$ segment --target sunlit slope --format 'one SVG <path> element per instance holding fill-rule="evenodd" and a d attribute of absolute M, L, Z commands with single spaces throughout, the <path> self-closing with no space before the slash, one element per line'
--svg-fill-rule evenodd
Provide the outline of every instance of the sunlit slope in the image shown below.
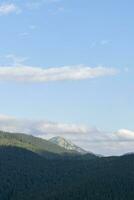
<path fill-rule="evenodd" d="M 16 133 L 12 133 L 4 132 L 0 131 L 0 146 L 8 146 L 21 147 L 32 151 L 38 153 L 42 155 L 45 155 L 49 153 L 54 154 L 62 155 L 63 154 L 70 153 L 74 153 L 72 152 L 67 150 L 55 144 L 54 144 L 49 141 L 39 138 L 29 135 Z"/>

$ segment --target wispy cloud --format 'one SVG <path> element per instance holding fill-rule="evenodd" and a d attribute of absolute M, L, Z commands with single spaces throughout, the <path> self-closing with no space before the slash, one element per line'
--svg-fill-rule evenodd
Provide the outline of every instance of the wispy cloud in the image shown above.
<path fill-rule="evenodd" d="M 71 124 L 54 122 L 43 120 L 33 120 L 16 118 L 11 116 L 5 115 L 0 115 L 0 130 L 12 132 L 21 133 L 32 134 L 32 135 L 46 139 L 48 139 L 54 136 L 61 136 L 66 138 L 70 140 L 76 144 L 90 151 L 92 151 L 99 154 L 109 155 L 118 154 L 122 154 L 127 152 L 134 151 L 134 131 L 123 129 L 113 132 L 106 132 L 94 127 L 88 127 L 84 125 L 78 124 Z"/>
<path fill-rule="evenodd" d="M 41 8 L 43 5 L 52 4 L 57 4 L 58 2 L 58 4 L 62 1 L 60 0 L 30 0 L 32 1 L 28 1 L 25 5 L 27 8 L 32 10 Z"/>
<path fill-rule="evenodd" d="M 47 5 L 48 3 L 48 5 L 55 4 L 59 7 L 56 9 L 60 11 L 58 12 L 63 12 L 63 8 L 62 6 L 58 6 L 60 2 L 62 0 L 30 0 L 26 2 L 25 1 L 20 2 L 20 5 L 19 3 L 15 3 L 15 1 L 14 0 L 8 1 L 4 0 L 6 1 L 3 1 L 3 3 L 0 3 L 0 16 L 4 15 L 8 15 L 13 13 L 18 14 L 25 10 L 36 10 L 40 9 L 43 5 Z M 58 2 L 58 5 L 57 4 Z"/>
<path fill-rule="evenodd" d="M 52 15 L 56 15 L 56 14 L 65 12 L 65 8 L 62 6 L 57 7 L 52 9 L 49 9 L 49 13 Z"/>
<path fill-rule="evenodd" d="M 44 4 L 44 1 L 42 0 L 38 0 L 40 1 L 31 1 L 27 2 L 25 6 L 27 6 L 25 7 L 31 10 L 38 9 Z"/>
<path fill-rule="evenodd" d="M 98 41 L 94 41 L 90 43 L 90 48 L 98 47 L 105 46 L 110 44 L 110 40 L 105 39 Z"/>
<path fill-rule="evenodd" d="M 30 30 L 34 30 L 38 28 L 37 27 L 36 25 L 30 25 L 29 28 Z"/>
<path fill-rule="evenodd" d="M 8 54 L 4 56 L 6 60 L 9 60 L 10 61 L 10 65 L 13 67 L 14 66 L 23 66 L 25 61 L 29 60 L 28 59 L 27 57 L 23 57 L 17 56 L 14 54 Z"/>
<path fill-rule="evenodd" d="M 107 45 L 111 42 L 108 40 L 101 40 L 100 43 L 100 45 Z"/>
<path fill-rule="evenodd" d="M 37 26 L 33 25 L 28 25 L 30 26 L 26 28 L 28 29 L 26 29 L 18 35 L 20 36 L 20 37 L 24 39 L 25 38 L 30 38 L 35 31 L 37 30 Z"/>
<path fill-rule="evenodd" d="M 18 6 L 13 3 L 2 3 L 4 4 L 0 4 L 0 15 L 8 15 L 14 13 L 18 14 L 19 12 L 20 14 L 21 10 Z"/>
<path fill-rule="evenodd" d="M 100 67 L 92 67 L 80 65 L 76 66 L 70 66 L 56 67 L 44 68 L 27 66 L 21 65 L 23 66 L 18 65 L 20 66 L 14 66 L 10 67 L 2 66 L 0 68 L 0 80 L 9 81 L 36 82 L 44 82 L 55 81 L 74 80 L 79 80 L 90 79 L 107 76 L 113 76 L 117 74 L 118 72 L 118 70 L 114 68 Z"/>
<path fill-rule="evenodd" d="M 22 38 L 29 38 L 30 37 L 30 33 L 28 32 L 23 32 L 18 35 Z"/>

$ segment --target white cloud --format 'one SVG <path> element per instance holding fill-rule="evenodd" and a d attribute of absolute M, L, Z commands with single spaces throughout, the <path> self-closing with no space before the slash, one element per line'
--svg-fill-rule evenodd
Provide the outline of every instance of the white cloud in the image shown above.
<path fill-rule="evenodd" d="M 21 119 L 10 116 L 4 115 L 0 115 L 0 130 L 12 132 L 21 133 L 32 134 L 32 135 L 46 139 L 48 139 L 54 136 L 61 136 L 66 138 L 70 140 L 76 144 L 86 149 L 87 150 L 94 152 L 98 154 L 109 155 L 118 155 L 129 152 L 134 152 L 134 131 L 126 130 L 123 129 L 116 132 L 105 132 L 94 127 L 88 127 L 84 125 L 73 124 L 59 123 L 43 120 L 37 120 Z"/>
<path fill-rule="evenodd" d="M 25 132 L 23 133 L 33 134 L 37 136 L 46 137 L 50 137 L 51 134 L 53 136 L 59 134 L 59 135 L 68 134 L 66 135 L 79 134 L 84 134 L 88 132 L 88 131 L 92 131 L 96 129 L 90 129 L 84 125 L 80 125 L 72 124 L 61 123 L 53 122 L 45 120 L 38 120 L 20 119 L 11 116 L 5 115 L 0 115 L 0 130 L 8 131 L 13 132 Z"/>
<path fill-rule="evenodd" d="M 0 70 L 0 80 L 9 81 L 13 81 L 32 82 L 43 82 L 54 81 L 73 80 L 78 80 L 89 79 L 106 76 L 112 76 L 117 74 L 118 72 L 119 71 L 113 68 L 100 67 L 96 67 L 92 68 L 88 66 L 84 66 L 80 65 L 78 66 L 68 66 L 58 67 L 44 68 L 25 66 L 13 66 L 8 67 L 4 66 L 3 68 L 1 65 Z"/>
<path fill-rule="evenodd" d="M 0 4 L 0 15 L 7 15 L 12 13 L 16 13 L 17 14 L 21 12 L 20 8 L 14 4 L 12 3 L 3 3 L 5 4 Z"/>
<path fill-rule="evenodd" d="M 116 133 L 118 137 L 124 140 L 124 139 L 127 140 L 134 140 L 134 131 L 131 131 L 126 129 L 122 129 L 120 130 Z"/>

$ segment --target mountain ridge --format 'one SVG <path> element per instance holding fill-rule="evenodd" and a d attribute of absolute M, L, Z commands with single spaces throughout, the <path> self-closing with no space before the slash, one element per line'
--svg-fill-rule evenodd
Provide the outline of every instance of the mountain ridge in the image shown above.
<path fill-rule="evenodd" d="M 39 154 L 43 156 L 52 155 L 59 155 L 59 156 L 63 154 L 68 154 L 75 153 L 70 151 L 69 151 L 57 145 L 52 143 L 47 140 L 39 138 L 34 136 L 21 133 L 12 133 L 0 131 L 0 146 L 11 146 L 23 148 L 34 152 Z"/>
<path fill-rule="evenodd" d="M 72 150 L 82 154 L 92 153 L 90 152 L 88 152 L 82 148 L 76 145 L 72 142 L 71 141 L 64 138 L 65 137 L 55 136 L 57 137 L 53 137 L 49 139 L 49 141 L 60 146 L 61 147 L 65 148 L 67 150 Z"/>

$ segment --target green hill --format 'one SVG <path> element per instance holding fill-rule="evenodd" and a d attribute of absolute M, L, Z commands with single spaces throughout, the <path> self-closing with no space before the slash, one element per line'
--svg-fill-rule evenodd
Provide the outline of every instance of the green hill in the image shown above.
<path fill-rule="evenodd" d="M 65 149 L 51 143 L 51 142 L 27 135 L 23 134 L 15 134 L 0 132 L 0 200 L 63 200 L 61 199 L 68 200 L 130 200 L 134 199 L 134 154 L 130 154 L 119 157 L 102 157 L 92 156 L 89 154 L 81 155 L 66 151 Z M 63 159 L 67 156 L 68 159 Z"/>
<path fill-rule="evenodd" d="M 69 151 L 57 145 L 52 143 L 49 141 L 29 135 L 17 133 L 12 133 L 4 132 L 0 131 L 0 147 L 1 145 L 6 146 L 11 146 L 24 148 L 28 150 L 30 150 L 41 155 L 46 156 L 54 156 L 66 154 L 71 153 L 76 153 L 73 151 Z"/>
<path fill-rule="evenodd" d="M 82 155 L 77 151 L 73 150 L 69 150 L 54 143 L 50 141 L 29 135 L 18 133 L 12 133 L 4 132 L 0 131 L 0 146 L 5 146 L 20 147 L 31 151 L 37 153 L 42 156 L 46 158 L 57 158 L 61 157 L 65 159 L 70 159 L 73 157 L 80 159 L 92 159 L 96 158 L 96 155 L 91 153 L 86 153 L 88 154 Z"/>

